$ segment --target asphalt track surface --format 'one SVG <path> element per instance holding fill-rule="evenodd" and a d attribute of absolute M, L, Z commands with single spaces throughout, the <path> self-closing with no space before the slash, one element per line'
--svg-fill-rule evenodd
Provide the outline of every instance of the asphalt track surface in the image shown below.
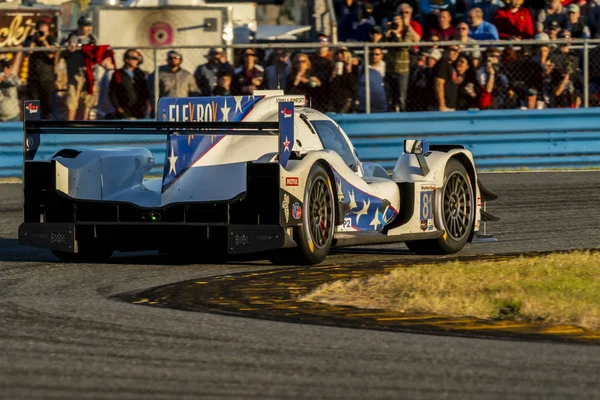
<path fill-rule="evenodd" d="M 167 260 L 153 256 L 120 257 L 109 264 L 61 264 L 46 251 L 19 247 L 15 236 L 20 219 L 18 185 L 0 185 L 0 350 L 0 398 L 13 399 L 95 398 L 100 399 L 308 398 L 506 399 L 511 398 L 536 399 L 600 398 L 600 346 L 474 339 L 297 324 L 139 306 L 108 299 L 112 295 L 190 279 L 273 268 L 267 263 L 258 261 L 221 265 L 171 265 Z M 460 254 L 483 254 L 598 247 L 600 243 L 600 172 L 483 174 L 483 182 L 502 197 L 488 208 L 503 220 L 488 227 L 499 238 L 499 243 L 470 245 Z M 329 257 L 328 263 L 415 259 L 400 245 L 350 250 Z"/>

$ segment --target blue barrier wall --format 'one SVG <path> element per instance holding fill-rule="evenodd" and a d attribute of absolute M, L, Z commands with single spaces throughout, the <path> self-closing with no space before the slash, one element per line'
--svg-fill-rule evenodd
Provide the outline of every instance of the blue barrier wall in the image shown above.
<path fill-rule="evenodd" d="M 434 112 L 418 113 L 351 114 L 331 115 L 346 131 L 354 144 L 361 160 L 381 163 L 386 169 L 392 169 L 398 156 L 403 150 L 403 139 L 425 138 L 436 144 L 464 144 L 474 155 L 479 169 L 559 168 L 600 167 L 600 109 L 586 109 L 578 109 L 482 111 L 445 113 Z M 114 134 L 95 137 L 87 135 L 45 135 L 36 159 L 46 158 L 62 148 L 96 148 L 120 146 L 143 146 L 153 151 L 157 165 L 151 173 L 161 174 L 165 155 L 165 137 L 150 135 L 144 138 Z M 22 159 L 22 123 L 0 123 L 0 177 L 21 177 Z"/>

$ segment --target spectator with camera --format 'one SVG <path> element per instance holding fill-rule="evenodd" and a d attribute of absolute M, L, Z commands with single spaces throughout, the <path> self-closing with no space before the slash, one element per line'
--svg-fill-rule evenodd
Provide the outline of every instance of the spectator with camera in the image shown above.
<path fill-rule="evenodd" d="M 88 82 L 86 76 L 86 69 L 85 56 L 82 50 L 82 46 L 87 45 L 95 45 L 98 41 L 92 33 L 93 22 L 89 17 L 81 16 L 78 20 L 78 29 L 71 32 L 63 42 L 67 49 L 62 56 L 66 61 L 68 86 L 66 100 L 68 112 L 68 120 L 74 120 L 78 112 L 81 108 L 79 104 L 83 103 L 83 114 L 82 119 L 86 120 L 89 119 L 90 110 L 95 104 L 96 98 L 93 93 L 97 93 L 97 87 L 96 82 Z M 87 87 L 90 85 L 94 86 L 93 88 Z"/>
<path fill-rule="evenodd" d="M 507 77 L 500 72 L 500 52 L 496 49 L 490 47 L 486 53 L 485 63 L 481 66 L 477 72 L 477 82 L 479 86 L 480 93 L 479 98 L 479 108 L 483 110 L 486 109 L 498 109 L 502 108 L 504 96 L 508 85 Z"/>
<path fill-rule="evenodd" d="M 0 59 L 0 121 L 4 122 L 19 121 L 21 112 L 19 104 L 18 91 L 18 87 L 22 85 L 22 83 L 18 76 L 12 71 L 12 62 L 7 59 Z"/>
<path fill-rule="evenodd" d="M 127 49 L 123 56 L 124 66 L 115 72 L 110 82 L 109 91 L 109 98 L 116 111 L 116 117 L 120 119 L 127 118 L 142 118 L 149 117 L 151 110 L 150 93 L 145 74 L 139 67 L 143 62 L 143 58 L 140 52 L 136 49 Z"/>
<path fill-rule="evenodd" d="M 409 52 L 410 48 L 408 47 L 392 47 L 388 49 L 386 67 L 386 81 L 388 92 L 389 111 L 405 111 L 409 77 L 410 71 L 410 56 Z M 406 19 L 399 15 L 395 15 L 393 21 L 389 23 L 388 30 L 385 37 L 385 42 L 396 43 L 414 43 L 417 36 L 410 24 L 406 24 Z"/>
<path fill-rule="evenodd" d="M 55 67 L 56 63 L 55 52 L 51 51 L 35 51 L 30 53 L 27 84 L 28 92 L 28 96 L 30 100 L 39 100 L 41 109 L 40 113 L 42 119 L 46 120 L 52 118 L 53 103 L 56 81 Z M 48 23 L 42 19 L 36 22 L 34 33 L 24 42 L 24 47 L 49 49 L 55 47 L 57 43 L 56 37 L 50 35 L 50 27 Z"/>

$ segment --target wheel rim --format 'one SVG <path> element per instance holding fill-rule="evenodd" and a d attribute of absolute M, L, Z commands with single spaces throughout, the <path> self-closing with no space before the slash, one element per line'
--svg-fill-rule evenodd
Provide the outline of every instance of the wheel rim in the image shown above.
<path fill-rule="evenodd" d="M 466 177 L 458 172 L 454 172 L 448 178 L 444 191 L 444 219 L 446 231 L 451 238 L 457 241 L 461 240 L 468 234 L 472 218 L 472 195 L 470 185 Z"/>
<path fill-rule="evenodd" d="M 312 240 L 317 248 L 322 249 L 327 245 L 331 238 L 333 222 L 332 204 L 332 200 L 327 182 L 322 177 L 318 177 L 313 181 L 310 193 L 309 202 L 310 206 L 308 216 L 309 232 Z"/>

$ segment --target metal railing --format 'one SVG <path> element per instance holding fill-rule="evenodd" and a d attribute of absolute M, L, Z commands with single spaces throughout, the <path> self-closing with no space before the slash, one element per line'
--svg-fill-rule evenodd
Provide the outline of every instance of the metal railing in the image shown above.
<path fill-rule="evenodd" d="M 475 44 L 457 41 L 441 42 L 397 43 L 367 43 L 347 42 L 335 44 L 329 43 L 303 43 L 232 45 L 226 47 L 230 55 L 248 48 L 266 51 L 281 48 L 287 49 L 292 53 L 299 52 L 312 53 L 316 50 L 325 47 L 334 50 L 343 47 L 351 51 L 358 64 L 353 72 L 359 81 L 364 77 L 363 84 L 364 98 L 358 99 L 359 86 L 351 88 L 354 94 L 352 111 L 371 113 L 373 108 L 371 73 L 364 73 L 370 61 L 370 50 L 376 47 L 381 48 L 389 54 L 391 49 L 404 48 L 410 52 L 413 60 L 418 57 L 419 52 L 425 52 L 435 47 L 441 49 L 455 44 L 472 50 L 477 45 L 482 55 L 489 46 L 501 50 L 511 47 L 517 51 L 528 48 L 534 50 L 544 45 L 553 46 L 568 44 L 581 60 L 581 65 L 574 66 L 574 76 L 581 81 L 581 107 L 591 107 L 600 105 L 600 74 L 600 40 L 572 40 L 542 41 L 534 40 L 506 41 L 479 41 Z M 173 48 L 184 53 L 186 59 L 182 65 L 193 73 L 198 66 L 206 62 L 204 57 L 210 47 L 204 46 L 179 46 Z M 164 63 L 166 54 L 171 48 L 138 47 L 147 59 L 142 67 L 158 76 L 158 66 Z M 23 54 L 33 51 L 59 51 L 65 48 L 44 49 L 34 48 L 3 48 L 0 53 Z M 419 100 L 427 100 L 436 94 L 416 91 L 416 95 L 406 100 L 411 104 Z M 121 56 L 125 48 L 114 47 L 117 57 L 117 67 L 121 66 Z M 159 81 L 155 78 L 153 91 L 156 97 L 152 101 L 156 104 L 159 88 Z M 331 87 L 326 95 L 334 95 L 341 88 Z M 230 57 L 229 61 L 235 66 L 239 66 L 239 62 Z M 525 75 L 529 71 L 512 71 Z M 325 109 L 321 111 L 337 112 L 335 109 Z M 387 85 L 384 92 L 389 93 Z M 595 72 L 591 74 L 591 66 Z M 413 97 L 419 95 L 423 98 Z M 411 68 L 409 75 L 413 73 Z"/>

